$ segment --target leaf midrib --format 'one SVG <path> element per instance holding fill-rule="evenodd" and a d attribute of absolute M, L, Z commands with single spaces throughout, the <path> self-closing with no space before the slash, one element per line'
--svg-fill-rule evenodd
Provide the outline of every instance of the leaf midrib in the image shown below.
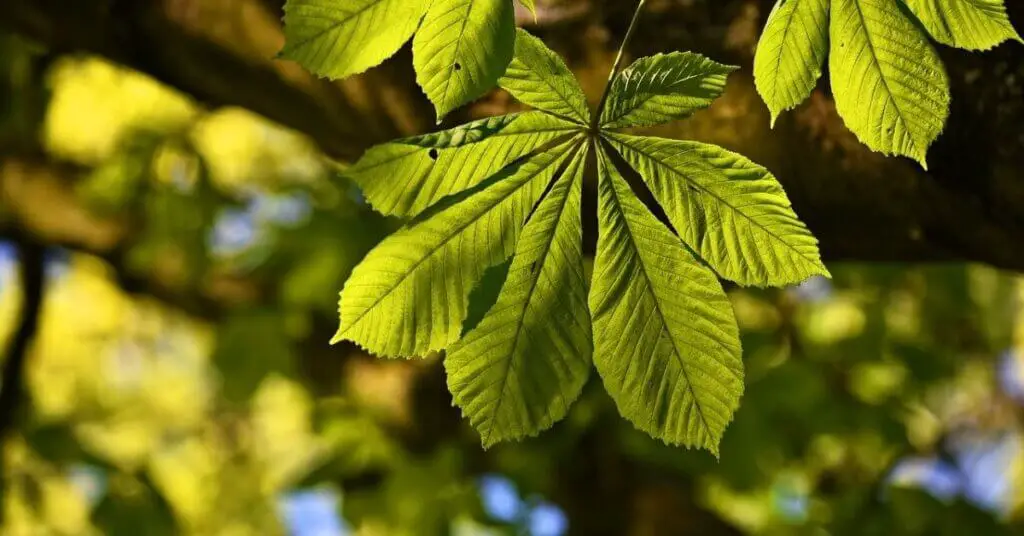
<path fill-rule="evenodd" d="M 392 0 L 376 0 L 378 1 L 368 3 L 362 8 L 355 11 L 349 12 L 349 16 L 338 20 L 324 29 L 304 39 L 302 39 L 292 44 L 291 48 L 296 49 L 304 46 L 312 41 L 318 39 L 324 35 L 337 29 L 351 20 L 360 17 L 365 12 L 373 8 L 379 6 L 381 3 Z"/>
<path fill-rule="evenodd" d="M 550 234 L 544 249 L 543 257 L 536 270 L 522 308 L 517 321 L 516 333 L 514 337 L 511 351 L 505 365 L 498 397 L 494 404 L 490 417 L 491 425 L 486 436 L 482 438 L 486 445 L 494 430 L 494 422 L 506 390 L 509 374 L 512 369 L 524 325 L 524 319 L 543 270 L 550 258 L 549 254 L 567 205 L 572 195 L 572 185 L 577 179 L 575 174 L 569 178 L 570 183 L 567 187 L 567 191 L 558 210 L 558 216 L 555 220 L 554 228 Z M 574 171 L 573 165 L 579 165 L 575 160 L 580 154 L 575 154 L 569 168 Z M 577 151 L 581 147 L 575 147 Z M 570 177 L 569 172 L 565 176 Z"/>
<path fill-rule="evenodd" d="M 614 179 L 609 169 L 608 176 L 612 193 L 615 198 L 616 206 L 628 232 L 630 240 L 639 262 L 641 271 L 653 298 L 655 310 L 673 347 L 673 355 L 679 366 L 687 385 L 687 389 L 693 398 L 705 435 L 714 436 L 704 413 L 703 404 L 698 397 L 675 339 L 675 335 L 668 328 L 668 321 L 662 310 L 660 297 L 656 291 L 641 254 L 635 238 L 635 234 L 626 215 L 618 192 L 614 184 Z M 605 165 L 609 167 L 614 165 L 605 154 Z"/>
<path fill-rule="evenodd" d="M 871 59 L 874 64 L 885 87 L 887 95 L 892 102 L 897 113 L 901 124 L 915 150 L 918 144 L 914 137 L 913 132 L 904 116 L 899 101 L 892 90 L 877 54 L 877 50 L 874 44 L 861 4 L 861 0 L 848 0 L 854 3 L 858 14 L 868 47 L 871 53 Z M 889 139 L 890 143 L 894 140 Z"/>

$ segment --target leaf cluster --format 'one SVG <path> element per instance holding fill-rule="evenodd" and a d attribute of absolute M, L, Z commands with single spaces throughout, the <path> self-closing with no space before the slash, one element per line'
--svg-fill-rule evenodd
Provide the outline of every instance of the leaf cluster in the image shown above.
<path fill-rule="evenodd" d="M 943 44 L 969 50 L 987 50 L 1007 40 L 1024 42 L 1010 23 L 1003 0 L 779 0 L 769 17 L 757 48 L 754 67 L 756 87 L 771 111 L 773 123 L 782 112 L 794 108 L 809 96 L 822 73 L 827 56 L 831 86 L 838 112 L 852 132 L 871 149 L 889 155 L 904 155 L 919 161 L 925 168 L 927 149 L 942 131 L 949 113 L 950 94 L 947 74 L 928 36 Z"/>

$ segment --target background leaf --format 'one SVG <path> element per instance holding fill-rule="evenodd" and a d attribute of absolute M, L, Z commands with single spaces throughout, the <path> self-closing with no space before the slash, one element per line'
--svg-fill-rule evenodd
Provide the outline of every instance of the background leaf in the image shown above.
<path fill-rule="evenodd" d="M 988 50 L 1007 40 L 1013 40 L 1024 43 L 1010 22 L 1003 0 L 904 0 L 935 40 L 947 45 L 973 50 Z"/>

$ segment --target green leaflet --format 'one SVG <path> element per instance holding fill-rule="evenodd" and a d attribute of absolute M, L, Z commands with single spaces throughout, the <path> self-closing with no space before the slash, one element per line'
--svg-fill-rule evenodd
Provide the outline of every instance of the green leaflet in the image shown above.
<path fill-rule="evenodd" d="M 451 347 L 445 359 L 449 387 L 456 402 L 480 433 L 485 447 L 503 440 L 533 436 L 565 417 L 586 382 L 590 370 L 591 334 L 583 269 L 581 215 L 580 209 L 585 153 L 582 149 L 540 204 L 524 228 L 508 275 L 497 301 L 476 328 Z"/>
<path fill-rule="evenodd" d="M 344 171 L 344 175 L 359 185 L 370 204 L 382 214 L 404 217 L 415 216 L 445 197 L 468 189 L 517 159 L 560 137 L 568 135 L 574 126 L 556 118 L 536 111 L 479 120 L 445 131 L 391 142 L 373 147 L 353 166 Z"/>
<path fill-rule="evenodd" d="M 379 64 L 392 55 L 413 35 L 430 2 L 423 0 L 289 0 L 284 7 L 285 37 L 287 42 L 278 56 L 298 62 L 317 75 L 332 78 L 341 78 L 360 73 Z"/>
<path fill-rule="evenodd" d="M 754 62 L 755 86 L 771 111 L 771 122 L 773 127 L 780 113 L 795 107 L 809 96 L 821 75 L 828 49 L 828 24 L 829 0 L 785 0 L 776 4 L 770 15 L 757 47 Z"/>
<path fill-rule="evenodd" d="M 906 14 L 895 0 L 831 0 L 831 21 L 830 76 L 837 109 L 849 128 L 870 148 L 888 155 L 895 154 L 905 155 L 919 161 L 925 168 L 927 149 L 940 133 L 948 115 L 950 96 L 947 76 L 935 51 L 921 30 Z"/>
<path fill-rule="evenodd" d="M 426 218 L 415 221 L 382 241 L 354 270 L 341 292 L 340 304 L 341 326 L 333 341 L 351 340 L 376 355 L 412 357 L 443 349 L 460 338 L 469 292 L 488 267 L 498 264 L 511 255 L 526 217 L 568 153 L 573 141 L 508 166 L 459 203 L 451 204 Z"/>
<path fill-rule="evenodd" d="M 794 212 L 781 186 L 767 170 L 738 155 L 715 146 L 694 142 L 611 134 L 606 137 L 629 164 L 639 172 L 683 240 L 723 277 L 745 285 L 782 286 L 801 282 L 815 275 L 830 275 L 820 260 L 816 241 Z"/>
<path fill-rule="evenodd" d="M 603 154 L 599 160 L 599 238 L 589 301 L 594 325 L 594 361 L 606 387 L 622 415 L 644 431 L 668 443 L 706 448 L 717 455 L 719 442 L 739 403 L 743 388 L 743 368 L 737 328 L 731 306 L 715 275 L 693 258 L 680 241 L 654 217 L 632 193 L 628 185 Z"/>
<path fill-rule="evenodd" d="M 1014 40 L 1024 43 L 1008 18 L 1003 0 L 904 0 L 934 39 L 947 45 L 973 50 L 988 50 L 1007 40 Z"/>
<path fill-rule="evenodd" d="M 435 106 L 439 121 L 451 111 L 492 89 L 505 71 L 513 56 L 515 33 L 515 16 L 511 0 L 433 0 L 413 43 L 414 61 L 418 82 Z"/>
<path fill-rule="evenodd" d="M 546 47 L 539 39 L 522 30 L 518 30 L 516 35 L 515 56 L 498 84 L 513 95 L 519 101 L 567 120 L 582 125 L 586 125 L 590 114 L 585 96 L 579 87 L 573 74 L 559 56 Z"/>
<path fill-rule="evenodd" d="M 641 58 L 617 75 L 612 85 L 610 94 L 600 122 L 603 128 L 612 129 L 633 126 L 651 126 L 686 117 L 707 106 L 724 91 L 727 76 L 737 67 L 722 65 L 694 53 L 678 52 Z"/>

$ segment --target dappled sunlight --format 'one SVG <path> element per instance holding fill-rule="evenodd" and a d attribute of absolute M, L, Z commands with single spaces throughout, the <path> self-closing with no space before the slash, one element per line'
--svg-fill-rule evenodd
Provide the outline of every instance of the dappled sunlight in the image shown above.
<path fill-rule="evenodd" d="M 40 243 L 42 290 L 40 320 L 25 354 L 24 400 L 0 406 L 7 437 L 0 437 L 0 533 L 4 536 L 508 536 L 715 534 L 1018 535 L 1024 526 L 1024 276 L 1011 270 L 1020 259 L 1002 246 L 1020 239 L 1012 201 L 1021 188 L 990 179 L 989 154 L 968 158 L 972 182 L 869 152 L 838 116 L 831 90 L 823 87 L 773 125 L 751 71 L 757 38 L 773 2 L 652 1 L 626 62 L 672 43 L 678 48 L 712 40 L 711 59 L 740 64 L 708 109 L 630 132 L 719 143 L 767 166 L 710 179 L 738 189 L 719 199 L 681 172 L 665 185 L 695 205 L 672 214 L 643 169 L 625 157 L 609 163 L 636 204 L 619 241 L 656 232 L 661 241 L 612 283 L 595 255 L 611 232 L 599 229 L 598 176 L 591 161 L 580 160 L 579 189 L 559 207 L 580 209 L 580 230 L 532 237 L 533 251 L 515 251 L 514 225 L 534 222 L 555 207 L 516 198 L 518 211 L 475 228 L 458 210 L 518 180 L 513 172 L 474 182 L 474 174 L 507 157 L 519 167 L 541 147 L 488 147 L 466 163 L 449 157 L 455 147 L 494 126 L 390 145 L 360 172 L 355 162 L 370 146 L 403 133 L 440 129 L 525 107 L 508 91 L 492 90 L 435 126 L 437 90 L 424 92 L 416 85 L 415 47 L 400 48 L 396 58 L 342 83 L 320 79 L 292 61 L 271 58 L 284 41 L 277 4 L 245 0 L 156 2 L 151 26 L 116 27 L 89 49 L 151 72 L 147 75 L 104 58 L 0 36 L 0 345 L 6 349 L 27 328 L 20 257 Z M 596 106 L 635 1 L 549 0 L 510 15 L 564 58 L 583 88 L 573 116 Z M 745 195 L 775 212 L 798 211 L 806 248 L 783 278 L 768 265 L 779 260 L 768 231 L 737 246 L 715 238 Z M 513 309 L 496 300 L 511 289 L 538 301 L 492 328 L 525 355 L 492 377 L 481 363 L 499 344 L 455 347 L 455 336 Z M 980 120 L 989 103 L 956 106 L 930 157 L 938 169 L 967 138 L 1012 138 L 1010 127 Z M 1023 74 L 1004 45 L 968 82 L 952 77 L 953 90 L 1019 94 Z M 375 269 L 393 279 L 405 309 L 377 310 L 385 283 L 354 270 L 381 241 L 401 229 L 414 239 L 393 243 Z M 345 304 L 379 331 L 332 345 Z M 430 207 L 377 213 L 392 185 Z M 527 254 L 584 255 L 571 279 Z M 589 322 L 603 292 L 617 297 L 621 323 Z M 698 272 L 722 302 L 713 319 L 692 294 Z M 482 447 L 480 420 L 505 423 L 513 440 Z M 579 316 L 547 313 L 568 300 L 558 292 L 579 282 Z M 735 368 L 698 359 L 736 343 Z M 437 233 L 471 230 L 427 244 L 407 231 L 418 226 Z M 686 172 L 701 176 L 731 157 L 722 151 Z M 594 364 L 595 340 L 615 345 L 599 374 Z M 579 356 L 580 390 L 556 383 L 578 372 L 561 354 Z M 728 265 L 718 254 L 758 257 L 766 266 Z M 156 45 L 182 28 L 185 24 L 188 49 Z M 678 436 L 657 440 L 643 432 L 679 422 Z M 629 378 L 613 400 L 607 388 L 620 365 Z M 450 169 L 466 182 L 464 192 L 434 179 Z M 123 50 L 137 32 L 152 38 L 153 49 Z M 420 348 L 399 360 L 373 354 L 383 348 Z M 638 400 L 686 411 L 645 414 Z M 723 371 L 735 374 L 735 385 L 707 390 Z M 990 167 L 1012 176 L 1015 161 L 1004 155 Z M 472 283 L 465 276 L 486 258 L 495 261 Z M 972 69 L 950 53 L 950 75 Z M 488 238 L 504 249 L 462 248 Z M 466 298 L 453 305 L 436 292 L 445 289 Z M 555 332 L 566 325 L 579 330 L 579 341 Z M 803 281 L 785 288 L 760 288 L 787 279 Z M 830 278 L 818 266 L 818 239 Z M 657 265 L 663 282 L 651 278 L 646 265 Z M 551 383 L 548 404 L 533 403 Z M 619 416 L 631 404 L 633 423 Z"/>

